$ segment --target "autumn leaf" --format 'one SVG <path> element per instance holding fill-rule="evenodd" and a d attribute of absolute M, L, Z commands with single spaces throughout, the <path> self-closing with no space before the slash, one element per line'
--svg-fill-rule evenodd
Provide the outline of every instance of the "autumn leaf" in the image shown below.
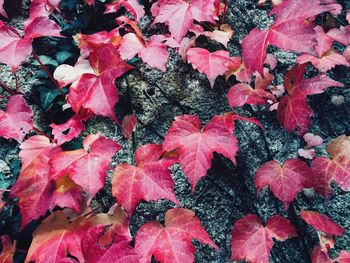
<path fill-rule="evenodd" d="M 114 80 L 133 68 L 122 60 L 119 55 L 116 48 L 109 44 L 100 48 L 96 48 L 89 56 L 89 62 L 95 74 L 87 73 L 80 76 L 80 78 L 71 85 L 68 96 L 68 101 L 72 107 L 72 108 L 75 113 L 79 113 L 81 108 L 91 110 L 94 114 L 108 117 L 117 122 L 118 122 L 114 112 L 114 106 L 119 100 L 116 88 L 114 84 Z"/>
<path fill-rule="evenodd" d="M 11 263 L 13 262 L 13 258 L 15 251 L 15 246 L 7 235 L 4 235 L 0 237 L 1 243 L 2 248 L 0 256 L 0 262 L 3 263 Z"/>
<path fill-rule="evenodd" d="M 62 211 L 56 211 L 43 221 L 33 234 L 33 240 L 29 249 L 25 262 L 35 261 L 35 263 L 48 262 L 57 263 L 66 258 L 68 254 L 76 258 L 81 262 L 84 262 L 84 259 L 81 247 L 81 239 L 86 232 L 92 225 L 85 218 L 81 217 L 74 219 L 73 222 L 69 222 Z"/>
<path fill-rule="evenodd" d="M 129 244 L 129 240 L 127 240 L 121 236 L 115 236 L 112 240 L 108 245 L 102 245 L 100 242 L 100 238 L 104 233 L 104 226 L 99 225 L 89 229 L 82 238 L 81 243 L 82 250 L 86 263 L 107 263 L 122 262 L 129 263 L 138 262 L 139 257 L 134 250 Z"/>
<path fill-rule="evenodd" d="M 312 172 L 306 163 L 298 159 L 287 159 L 282 166 L 276 161 L 270 161 L 262 165 L 258 170 L 254 179 L 255 185 L 259 192 L 268 185 L 271 190 L 278 199 L 283 202 L 285 208 L 288 208 L 290 202 L 292 202 L 300 191 L 310 185 L 310 182 L 313 178 Z"/>
<path fill-rule="evenodd" d="M 297 134 L 301 136 L 307 132 L 311 124 L 312 110 L 308 104 L 307 95 L 311 95 L 323 93 L 328 87 L 344 87 L 341 83 L 333 80 L 323 74 L 318 75 L 312 78 L 304 79 L 305 69 L 306 71 L 306 64 L 294 66 L 285 76 L 284 86 L 289 95 L 282 97 L 279 103 L 277 113 L 277 119 L 287 131 L 296 131 Z"/>
<path fill-rule="evenodd" d="M 135 250 L 140 256 L 140 262 L 150 262 L 152 255 L 154 256 L 156 260 L 162 263 L 171 260 L 171 262 L 194 262 L 194 254 L 196 250 L 192 243 L 192 239 L 196 239 L 202 243 L 207 244 L 218 250 L 217 245 L 211 240 L 208 234 L 202 226 L 200 221 L 191 210 L 182 208 L 174 208 L 176 209 L 171 209 L 166 212 L 164 226 L 157 222 L 153 221 L 147 223 L 140 228 L 136 235 L 135 242 Z"/>
<path fill-rule="evenodd" d="M 24 36 L 22 37 L 15 28 L 7 25 L 0 27 L 0 63 L 4 63 L 11 67 L 12 71 L 15 72 L 20 65 L 31 55 L 32 51 L 32 43 L 33 39 L 45 36 L 62 37 L 60 33 L 61 29 L 55 22 L 47 17 L 38 17 L 33 20 L 25 24 L 24 31 Z"/>
<path fill-rule="evenodd" d="M 284 241 L 297 235 L 295 227 L 286 219 L 280 216 L 276 215 L 268 219 L 266 226 L 263 226 L 258 216 L 253 214 L 249 214 L 235 222 L 232 232 L 231 245 L 231 260 L 245 260 L 252 263 L 268 263 L 270 252 L 275 242 L 274 242 L 273 238 L 279 241 Z"/>
<path fill-rule="evenodd" d="M 6 0 L 0 0 L 0 15 L 6 17 L 4 18 L 8 18 L 8 17 L 5 10 L 3 6 L 4 5 L 4 1 Z"/>
<path fill-rule="evenodd" d="M 301 211 L 300 214 L 301 218 L 307 223 L 313 227 L 318 231 L 320 231 L 326 234 L 327 235 L 334 235 L 341 236 L 345 231 L 344 229 L 331 219 L 328 217 L 324 215 L 317 212 L 311 211 Z"/>
<path fill-rule="evenodd" d="M 106 14 L 109 13 L 116 13 L 121 7 L 122 6 L 135 17 L 136 21 L 139 21 L 145 14 L 145 12 L 142 5 L 139 4 L 138 0 L 114 0 L 110 3 L 106 4 L 106 9 L 104 13 Z"/>
<path fill-rule="evenodd" d="M 308 19 L 313 18 L 321 13 L 341 9 L 341 6 L 334 4 L 324 4 L 319 0 L 287 0 L 273 8 L 269 15 L 275 15 L 275 20 L 269 29 L 263 30 L 256 28 L 249 32 L 249 33 L 244 39 L 242 45 L 242 51 L 245 64 L 247 68 L 253 72 L 258 71 L 262 76 L 263 72 L 263 67 L 266 55 L 266 50 L 269 45 L 273 45 L 284 50 L 300 53 L 304 52 L 306 53 L 315 54 L 315 43 L 316 35 L 313 29 L 314 23 Z"/>
<path fill-rule="evenodd" d="M 267 87 L 275 77 L 271 73 L 265 72 L 263 77 L 258 73 L 254 74 L 256 75 L 254 89 L 251 85 L 244 83 L 238 83 L 231 87 L 227 94 L 227 99 L 229 103 L 230 107 L 238 107 L 242 106 L 246 104 L 251 105 L 262 105 L 266 104 L 269 99 L 271 102 L 276 101 L 274 95 L 266 90 Z"/>
<path fill-rule="evenodd" d="M 331 263 L 334 261 L 332 260 L 331 260 L 327 253 L 326 253 L 322 250 L 321 246 L 318 245 L 314 247 L 311 254 L 311 262 L 314 263 Z"/>
<path fill-rule="evenodd" d="M 340 185 L 340 186 L 345 192 L 350 190 L 350 148 L 350 137 L 343 135 L 335 139 L 330 142 L 327 146 L 327 151 L 331 158 L 323 157 L 319 157 L 314 160 L 311 167 L 315 175 L 314 186 L 316 191 L 327 197 L 331 194 L 331 181 L 333 181 Z"/>
<path fill-rule="evenodd" d="M 112 180 L 112 193 L 115 198 L 116 196 L 117 203 L 124 207 L 130 217 L 138 204 L 142 200 L 149 201 L 154 200 L 158 200 L 162 198 L 168 199 L 177 204 L 178 204 L 173 190 L 174 184 L 169 168 L 177 161 L 173 158 L 161 158 L 163 151 L 161 145 L 153 144 L 147 144 L 138 148 L 135 154 L 136 166 L 125 163 L 118 165 L 115 169 Z"/>
<path fill-rule="evenodd" d="M 135 131 L 137 123 L 137 120 L 135 114 L 131 114 L 133 115 L 128 115 L 123 118 L 122 125 L 122 133 L 125 138 L 130 141 L 132 137 L 132 133 Z"/>
<path fill-rule="evenodd" d="M 169 26 L 169 30 L 171 34 L 175 39 L 179 43 L 180 43 L 192 25 L 195 20 L 199 22 L 206 22 L 215 23 L 215 20 L 219 18 L 216 16 L 217 5 L 218 1 L 212 0 L 194 0 L 190 2 L 183 0 L 162 0 L 153 4 L 151 11 L 153 16 L 155 17 L 154 24 L 159 23 L 164 23 Z"/>
<path fill-rule="evenodd" d="M 33 112 L 26 102 L 22 95 L 15 95 L 10 98 L 7 104 L 6 112 L 0 110 L 0 136 L 8 139 L 12 138 L 16 140 L 21 143 L 26 135 L 33 127 L 33 122 L 32 120 L 33 116 Z"/>
<path fill-rule="evenodd" d="M 58 153 L 51 157 L 50 162 L 50 173 L 54 179 L 67 175 L 77 184 L 81 186 L 88 195 L 88 200 L 91 200 L 95 195 L 103 186 L 107 175 L 106 172 L 108 165 L 111 161 L 113 155 L 121 149 L 120 145 L 112 140 L 101 136 L 97 134 L 98 135 L 90 135 L 86 137 L 83 143 L 83 149 L 81 149 L 70 151 L 63 151 Z"/>
<path fill-rule="evenodd" d="M 302 54 L 296 59 L 297 63 L 302 64 L 309 62 L 311 62 L 314 66 L 316 68 L 321 72 L 326 72 L 338 65 L 350 66 L 350 65 L 347 61 L 344 56 L 340 54 L 335 50 L 331 49 L 333 40 L 330 36 L 325 33 L 322 27 L 316 26 L 314 29 L 316 33 L 317 39 L 316 37 L 317 43 L 315 47 L 317 55 L 318 56 L 314 56 L 310 54 Z"/>
<path fill-rule="evenodd" d="M 228 71 L 229 67 L 239 67 L 241 60 L 237 57 L 230 57 L 228 51 L 220 50 L 216 51 L 212 53 L 205 49 L 201 48 L 191 48 L 186 52 L 188 63 L 192 64 L 193 68 L 206 75 L 209 81 L 212 88 L 213 88 L 215 80 L 218 76 L 223 75 Z"/>
<path fill-rule="evenodd" d="M 232 131 L 230 131 L 225 127 L 222 126 L 220 122 L 215 119 L 206 124 L 202 130 L 200 120 L 196 115 L 183 115 L 181 116 L 175 117 L 175 120 L 170 127 L 163 143 L 164 150 L 169 151 L 177 149 L 178 157 L 178 161 L 182 166 L 183 171 L 187 175 L 192 187 L 193 192 L 197 183 L 200 179 L 206 175 L 207 171 L 211 166 L 211 162 L 213 158 L 213 153 L 216 152 L 225 156 L 235 163 L 235 156 L 238 151 L 238 143 L 236 137 L 232 135 Z"/>

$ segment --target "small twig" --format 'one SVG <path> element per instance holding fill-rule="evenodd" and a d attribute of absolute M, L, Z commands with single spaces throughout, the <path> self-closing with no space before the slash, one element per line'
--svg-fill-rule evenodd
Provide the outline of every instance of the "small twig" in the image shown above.
<path fill-rule="evenodd" d="M 7 86 L 7 85 L 0 81 L 0 87 L 2 88 L 12 95 L 15 95 L 16 93 L 16 92 Z"/>
<path fill-rule="evenodd" d="M 16 72 L 13 72 L 14 78 L 15 76 L 16 93 L 20 92 L 19 91 L 19 80 L 17 75 Z"/>
<path fill-rule="evenodd" d="M 221 20 L 221 24 L 220 22 L 221 26 L 223 24 L 226 17 L 226 15 L 228 10 L 229 0 L 225 0 L 225 7 L 223 13 L 222 19 Z"/>
<path fill-rule="evenodd" d="M 60 90 L 59 86 L 57 82 L 52 75 L 48 69 L 42 62 L 38 56 L 33 52 L 32 53 L 32 54 L 34 58 L 39 64 L 41 67 L 46 73 L 49 77 L 50 79 L 55 85 L 62 94 L 61 88 Z"/>
<path fill-rule="evenodd" d="M 50 140 L 50 142 L 52 142 L 55 140 L 53 138 L 46 134 L 46 133 L 35 127 L 33 127 L 33 130 L 39 134 L 44 136 Z"/>
<path fill-rule="evenodd" d="M 0 188 L 0 191 L 5 192 L 10 192 L 12 190 Z"/>

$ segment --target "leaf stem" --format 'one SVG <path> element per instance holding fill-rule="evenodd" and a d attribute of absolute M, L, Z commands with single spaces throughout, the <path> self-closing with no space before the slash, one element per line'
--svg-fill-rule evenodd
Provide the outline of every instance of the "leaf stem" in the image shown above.
<path fill-rule="evenodd" d="M 12 95 L 15 95 L 16 93 L 16 92 L 7 86 L 7 85 L 0 81 L 0 87 L 2 88 Z"/>
<path fill-rule="evenodd" d="M 225 0 L 225 5 L 222 18 L 221 21 L 220 25 L 221 24 L 222 25 L 223 24 L 226 17 L 227 12 L 228 10 L 229 0 Z"/>
<path fill-rule="evenodd" d="M 52 142 L 55 140 L 50 136 L 46 134 L 46 133 L 35 127 L 33 127 L 33 130 L 39 134 L 44 136 L 50 140 L 50 142 Z"/>
<path fill-rule="evenodd" d="M 15 76 L 16 93 L 20 92 L 19 91 L 19 79 L 16 73 L 17 72 L 13 72 L 14 78 Z"/>
<path fill-rule="evenodd" d="M 52 75 L 48 69 L 42 62 L 36 53 L 33 50 L 32 54 L 35 60 L 39 63 L 40 67 L 44 70 L 49 77 L 50 79 L 55 85 L 59 90 L 62 94 L 62 91 L 61 91 L 57 82 Z"/>

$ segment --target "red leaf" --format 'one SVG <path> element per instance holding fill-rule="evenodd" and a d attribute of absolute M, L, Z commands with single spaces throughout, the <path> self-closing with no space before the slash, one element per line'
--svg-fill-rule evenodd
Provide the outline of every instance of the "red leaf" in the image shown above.
<path fill-rule="evenodd" d="M 24 37 L 27 38 L 32 38 L 30 39 L 46 36 L 59 37 L 63 37 L 60 33 L 61 29 L 55 22 L 47 17 L 38 17 L 31 21 L 30 22 L 30 23 L 25 26 L 24 31 Z"/>
<path fill-rule="evenodd" d="M 171 259 L 174 262 L 194 262 L 194 254 L 196 250 L 192 243 L 192 239 L 196 239 L 203 243 L 208 244 L 217 249 L 219 249 L 210 238 L 208 234 L 201 225 L 200 221 L 191 210 L 182 208 L 175 208 L 167 211 L 165 215 L 165 222 L 163 227 L 159 222 L 152 221 L 147 223 L 140 228 L 136 235 L 135 250 L 140 256 L 140 262 L 150 262 L 152 256 L 153 254 L 157 261 L 166 262 Z"/>
<path fill-rule="evenodd" d="M 141 58 L 143 62 L 149 65 L 149 66 L 157 68 L 165 72 L 166 70 L 166 64 L 168 60 L 168 52 L 166 47 L 163 42 L 166 40 L 166 37 L 162 35 L 154 35 L 150 38 L 148 42 L 147 42 L 142 38 L 133 33 L 127 33 L 123 38 L 120 44 L 119 50 L 120 54 L 123 59 L 131 59 L 137 55 Z"/>
<path fill-rule="evenodd" d="M 155 16 L 154 24 L 157 23 L 164 23 L 169 26 L 169 30 L 172 35 L 178 43 L 180 43 L 192 25 L 194 20 L 196 20 L 199 22 L 208 22 L 215 23 L 215 19 L 218 19 L 215 13 L 216 9 L 216 5 L 215 0 L 194 0 L 190 2 L 183 0 L 162 0 L 153 4 L 151 11 L 153 16 Z"/>
<path fill-rule="evenodd" d="M 127 163 L 124 163 L 117 166 L 114 172 L 112 182 L 112 193 L 114 197 L 116 197 L 118 204 L 122 205 L 130 216 L 131 215 L 140 201 L 143 200 L 147 201 L 156 200 L 163 198 L 168 199 L 177 204 L 178 204 L 173 190 L 174 184 L 169 167 L 174 164 L 176 160 L 172 158 L 161 158 L 162 152 L 162 145 L 148 144 L 138 148 L 135 154 L 135 158 L 137 166 L 134 166 Z"/>
<path fill-rule="evenodd" d="M 345 250 L 341 251 L 337 259 L 336 259 L 338 263 L 350 263 L 350 252 L 344 251 Z"/>
<path fill-rule="evenodd" d="M 254 181 L 259 193 L 259 191 L 269 185 L 271 190 L 278 199 L 284 203 L 286 209 L 291 201 L 292 202 L 300 191 L 307 185 L 312 178 L 312 172 L 305 162 L 298 159 L 289 159 L 281 166 L 277 161 L 270 161 L 261 166 L 257 172 Z"/>
<path fill-rule="evenodd" d="M 333 261 L 329 258 L 328 254 L 323 251 L 321 247 L 321 246 L 318 245 L 314 247 L 311 254 L 311 262 L 314 263 L 332 263 Z"/>
<path fill-rule="evenodd" d="M 84 262 L 84 259 L 81 248 L 81 240 L 83 235 L 84 235 L 91 225 L 85 218 L 76 218 L 71 224 L 67 219 L 65 215 L 62 211 L 56 211 L 43 221 L 33 234 L 33 240 L 29 249 L 27 257 L 25 262 L 35 261 L 37 263 L 41 263 L 48 262 L 57 263 L 66 258 L 68 254 L 76 258 L 81 262 Z"/>
<path fill-rule="evenodd" d="M 263 226 L 259 217 L 253 214 L 249 214 L 235 222 L 232 232 L 231 245 L 231 252 L 232 250 L 231 260 L 245 260 L 254 263 L 268 263 L 270 252 L 274 244 L 273 237 L 279 241 L 284 241 L 289 238 L 297 236 L 296 230 L 292 224 L 286 219 L 280 216 L 274 216 L 269 219 L 265 227 Z"/>
<path fill-rule="evenodd" d="M 2 248 L 2 250 L 0 256 L 0 262 L 3 263 L 13 263 L 13 257 L 15 252 L 15 248 L 16 248 L 10 239 L 7 235 L 4 235 L 0 237 Z"/>
<path fill-rule="evenodd" d="M 322 27 L 316 25 L 315 30 L 317 38 L 317 42 L 316 49 L 317 57 L 309 54 L 303 54 L 298 57 L 296 61 L 300 64 L 305 64 L 303 63 L 311 62 L 318 70 L 322 72 L 326 72 L 338 65 L 350 66 L 350 65 L 347 61 L 344 56 L 340 54 L 335 50 L 331 49 L 333 40 L 330 36 L 325 33 Z"/>
<path fill-rule="evenodd" d="M 117 119 L 114 112 L 114 106 L 119 100 L 116 88 L 114 84 L 114 80 L 133 68 L 133 67 L 124 62 L 119 56 L 116 49 L 111 45 L 106 45 L 100 48 L 97 48 L 90 54 L 89 59 L 90 64 L 96 74 L 83 74 L 78 81 L 74 82 L 70 88 L 68 100 L 74 112 L 78 113 L 81 108 L 87 109 L 91 110 L 94 114 L 108 117 L 117 122 Z"/>
<path fill-rule="evenodd" d="M 271 76 L 267 71 L 263 79 L 259 73 L 256 74 L 255 84 L 255 88 L 253 88 L 249 85 L 244 83 L 240 83 L 232 86 L 228 92 L 227 97 L 230 107 L 238 107 L 242 106 L 246 104 L 251 105 L 262 105 L 267 104 L 267 100 L 275 101 L 275 96 L 266 90 L 267 87 L 274 78 L 272 74 Z"/>
<path fill-rule="evenodd" d="M 90 201 L 94 195 L 103 187 L 105 181 L 107 168 L 114 154 L 120 150 L 122 146 L 110 139 L 105 138 L 99 135 L 90 135 L 85 138 L 83 145 L 84 149 L 80 149 L 71 151 L 65 151 L 55 154 L 50 160 L 50 172 L 53 178 L 59 178 L 65 175 L 67 175 L 77 184 L 81 186 L 88 195 Z"/>
<path fill-rule="evenodd" d="M 15 95 L 10 98 L 7 104 L 6 112 L 0 111 L 0 136 L 8 139 L 12 138 L 16 140 L 21 143 L 26 135 L 33 127 L 33 120 L 32 122 L 33 113 L 30 107 L 27 105 L 25 100 L 22 95 Z"/>
<path fill-rule="evenodd" d="M 142 5 L 139 4 L 138 0 L 113 0 L 112 3 L 106 4 L 106 9 L 104 13 L 116 13 L 122 7 L 120 6 L 124 6 L 126 10 L 132 14 L 135 18 L 137 22 L 138 21 L 145 15 L 145 12 Z"/>
<path fill-rule="evenodd" d="M 83 237 L 81 242 L 82 250 L 86 263 L 112 263 L 116 262 L 131 263 L 138 262 L 139 257 L 135 252 L 133 248 L 129 246 L 129 241 L 120 236 L 116 236 L 112 241 L 112 242 L 105 246 L 100 243 L 100 236 L 104 233 L 105 227 L 99 225 L 91 228 L 87 231 Z"/>
<path fill-rule="evenodd" d="M 315 228 L 318 231 L 320 231 L 328 235 L 334 235 L 341 236 L 345 231 L 344 229 L 331 219 L 328 217 L 322 214 L 312 211 L 300 211 L 300 215 L 303 220 L 308 224 Z"/>
<path fill-rule="evenodd" d="M 202 48 L 190 48 L 187 52 L 188 63 L 191 63 L 194 69 L 196 69 L 201 73 L 205 74 L 209 80 L 211 87 L 213 88 L 215 80 L 219 75 L 224 75 L 228 70 L 230 66 L 231 68 L 233 63 L 238 67 L 240 63 L 240 59 L 233 57 L 231 58 L 228 51 L 220 50 L 211 53 L 207 50 Z"/>
<path fill-rule="evenodd" d="M 343 87 L 342 84 L 329 78 L 325 75 L 321 74 L 315 77 L 307 79 L 304 79 L 306 64 L 294 66 L 286 75 L 284 81 L 285 88 L 289 96 L 282 97 L 278 106 L 277 117 L 279 121 L 287 131 L 292 131 L 296 130 L 300 136 L 306 133 L 311 124 L 311 119 L 312 111 L 307 100 L 307 95 L 319 94 L 324 92 L 328 87 Z"/>
<path fill-rule="evenodd" d="M 346 26 L 341 26 L 340 29 L 334 28 L 330 29 L 327 33 L 327 35 L 328 35 L 334 39 L 337 42 L 341 43 L 345 45 L 349 45 L 350 43 L 350 25 Z"/>
<path fill-rule="evenodd" d="M 15 72 L 20 65 L 29 57 L 32 52 L 32 39 L 28 38 L 22 38 L 15 29 L 7 25 L 3 25 L 0 29 L 0 63 L 3 63 L 11 67 L 12 71 Z"/>
<path fill-rule="evenodd" d="M 316 191 L 317 191 L 326 197 L 331 194 L 331 188 L 330 184 L 332 180 L 339 184 L 341 188 L 345 191 L 350 191 L 350 151 L 349 153 L 350 145 L 350 137 L 343 135 L 335 139 L 330 142 L 327 147 L 327 151 L 330 156 L 330 159 L 323 157 L 319 157 L 314 160 L 312 164 L 312 169 L 315 175 L 314 186 Z"/>
<path fill-rule="evenodd" d="M 242 45 L 244 61 L 247 68 L 253 72 L 257 71 L 261 74 L 263 74 L 263 65 L 265 60 L 267 45 L 273 45 L 284 50 L 287 50 L 297 52 L 315 53 L 314 45 L 316 36 L 313 30 L 313 22 L 304 22 L 307 20 L 316 16 L 321 13 L 339 9 L 339 5 L 333 4 L 324 5 L 318 0 L 287 0 L 272 9 L 269 15 L 275 15 L 276 17 L 275 21 L 268 30 L 260 30 L 257 28 L 253 29 L 244 39 Z"/>
<path fill-rule="evenodd" d="M 76 114 L 63 124 L 52 124 L 49 126 L 53 128 L 52 133 L 54 137 L 58 144 L 59 145 L 60 145 L 66 142 L 70 141 L 80 135 L 80 134 L 85 128 L 84 122 L 91 118 L 92 118 L 92 114 L 88 111 L 84 111 L 80 114 Z"/>
<path fill-rule="evenodd" d="M 133 115 L 128 115 L 123 118 L 122 125 L 122 133 L 125 138 L 130 141 L 132 137 L 132 133 L 135 131 L 137 123 L 137 120 L 135 114 L 131 114 Z"/>
<path fill-rule="evenodd" d="M 187 175 L 192 187 L 193 192 L 197 183 L 200 179 L 206 175 L 207 171 L 211 166 L 211 162 L 213 158 L 213 153 L 216 152 L 225 156 L 235 163 L 235 156 L 238 150 L 238 143 L 236 137 L 231 134 L 233 133 L 221 124 L 223 122 L 214 117 L 202 130 L 200 120 L 197 116 L 191 115 L 183 115 L 181 116 L 175 117 L 175 120 L 170 127 L 163 143 L 164 150 L 169 151 L 177 149 L 178 157 L 178 161 L 182 166 L 183 171 Z M 233 121 L 231 118 L 231 124 Z"/>

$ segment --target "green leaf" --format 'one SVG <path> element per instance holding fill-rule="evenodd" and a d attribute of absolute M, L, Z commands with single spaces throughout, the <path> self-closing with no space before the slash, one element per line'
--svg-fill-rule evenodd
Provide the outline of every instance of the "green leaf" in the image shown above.
<path fill-rule="evenodd" d="M 59 66 L 58 65 L 57 61 L 48 56 L 44 55 L 40 55 L 39 57 L 41 61 L 44 65 L 51 65 L 55 67 Z M 41 65 L 35 60 L 33 63 L 34 65 L 39 66 Z"/>
<path fill-rule="evenodd" d="M 43 86 L 39 86 L 38 89 L 40 96 L 40 98 L 41 104 L 45 111 L 47 111 L 51 106 L 53 102 L 60 94 L 59 90 L 56 88 L 50 88 Z"/>
<path fill-rule="evenodd" d="M 73 54 L 71 52 L 65 51 L 60 51 L 56 53 L 56 59 L 58 63 L 58 64 L 62 64 L 63 63 L 68 59 L 73 57 Z"/>

